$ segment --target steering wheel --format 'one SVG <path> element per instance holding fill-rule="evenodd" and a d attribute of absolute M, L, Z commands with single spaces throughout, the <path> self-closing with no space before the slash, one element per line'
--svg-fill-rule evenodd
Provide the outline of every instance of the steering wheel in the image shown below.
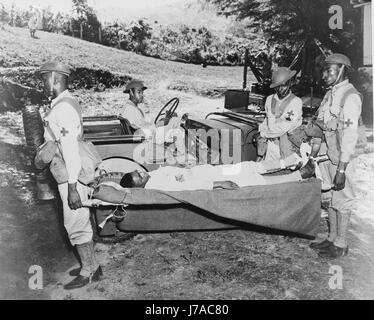
<path fill-rule="evenodd" d="M 164 121 L 164 125 L 167 125 L 174 114 L 179 104 L 179 98 L 175 97 L 173 98 L 165 104 L 159 112 L 157 116 L 154 121 L 154 125 L 155 124 L 160 120 L 161 116 L 165 115 Z"/>

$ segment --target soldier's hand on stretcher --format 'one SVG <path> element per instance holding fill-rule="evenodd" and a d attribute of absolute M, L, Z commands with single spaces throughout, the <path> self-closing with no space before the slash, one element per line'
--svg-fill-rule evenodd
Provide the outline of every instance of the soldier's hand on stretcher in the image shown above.
<path fill-rule="evenodd" d="M 337 171 L 334 180 L 334 184 L 332 188 L 333 190 L 338 191 L 343 190 L 345 186 L 345 173 Z"/>
<path fill-rule="evenodd" d="M 70 208 L 70 209 L 75 210 L 81 208 L 82 206 L 81 200 L 78 192 L 76 188 L 76 183 L 72 184 L 68 184 L 68 204 Z"/>
<path fill-rule="evenodd" d="M 239 188 L 239 186 L 235 183 L 231 181 L 217 181 L 213 183 L 213 189 L 217 189 L 220 188 L 230 190 L 234 190 Z"/>

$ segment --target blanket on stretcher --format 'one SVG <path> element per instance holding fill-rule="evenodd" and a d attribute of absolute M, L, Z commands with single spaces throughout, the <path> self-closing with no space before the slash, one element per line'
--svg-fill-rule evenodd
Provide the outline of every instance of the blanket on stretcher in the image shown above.
<path fill-rule="evenodd" d="M 226 219 L 252 224 L 264 227 L 286 231 L 312 236 L 316 236 L 321 213 L 321 185 L 318 179 L 310 179 L 305 181 L 262 186 L 255 186 L 245 187 L 235 190 L 221 190 L 169 191 L 154 190 L 137 188 L 121 190 L 121 191 L 109 186 L 102 185 L 94 189 L 93 197 L 100 200 L 113 203 L 121 203 L 130 205 L 175 204 L 187 204 L 201 209 Z"/>

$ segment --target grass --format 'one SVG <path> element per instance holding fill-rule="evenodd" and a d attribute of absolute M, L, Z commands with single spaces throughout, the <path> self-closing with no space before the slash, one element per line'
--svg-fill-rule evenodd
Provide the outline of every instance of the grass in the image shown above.
<path fill-rule="evenodd" d="M 148 87 L 156 89 L 161 85 L 166 88 L 170 85 L 194 92 L 208 93 L 225 88 L 240 88 L 242 84 L 242 67 L 228 67 L 210 66 L 203 68 L 199 65 L 193 65 L 156 59 L 138 55 L 134 53 L 107 47 L 94 43 L 90 43 L 76 38 L 38 31 L 37 35 L 39 39 L 31 39 L 27 29 L 6 27 L 5 31 L 0 29 L 0 67 L 6 68 L 19 66 L 30 67 L 37 67 L 48 60 L 56 59 L 69 65 L 74 68 L 81 67 L 106 70 L 116 74 L 125 75 L 144 80 Z"/>

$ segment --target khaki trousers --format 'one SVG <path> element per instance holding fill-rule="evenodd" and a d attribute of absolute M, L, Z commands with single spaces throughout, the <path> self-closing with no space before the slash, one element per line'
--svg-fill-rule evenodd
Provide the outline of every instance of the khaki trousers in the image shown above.
<path fill-rule="evenodd" d="M 355 199 L 356 198 L 353 181 L 355 166 L 353 161 L 347 165 L 346 174 L 345 189 L 338 191 L 330 190 L 328 194 L 323 197 L 328 204 L 329 220 L 330 230 L 328 239 L 334 242 L 335 245 L 343 248 L 347 246 L 347 235 L 349 227 L 351 214 L 355 209 L 356 202 Z M 319 164 L 319 166 L 323 180 L 323 183 L 332 187 L 337 168 L 330 160 Z"/>
<path fill-rule="evenodd" d="M 89 208 L 80 208 L 76 210 L 69 209 L 68 200 L 68 183 L 58 184 L 58 187 L 63 206 L 64 224 L 69 237 L 69 239 L 72 245 L 78 245 L 86 243 L 92 241 L 93 233 L 91 224 L 90 219 L 90 213 Z M 77 190 L 79 194 L 82 201 L 88 200 L 88 196 L 89 188 L 77 181 Z"/>
<path fill-rule="evenodd" d="M 347 167 L 346 172 L 346 176 L 345 187 L 343 190 L 339 191 L 330 190 L 329 193 L 330 205 L 328 206 L 340 212 L 343 214 L 345 213 L 350 214 L 355 207 L 355 201 L 356 195 L 353 186 L 353 182 L 355 167 L 354 163 L 350 162 Z M 337 169 L 337 166 L 330 161 L 325 161 L 318 164 L 321 171 L 323 182 L 332 187 Z"/>

